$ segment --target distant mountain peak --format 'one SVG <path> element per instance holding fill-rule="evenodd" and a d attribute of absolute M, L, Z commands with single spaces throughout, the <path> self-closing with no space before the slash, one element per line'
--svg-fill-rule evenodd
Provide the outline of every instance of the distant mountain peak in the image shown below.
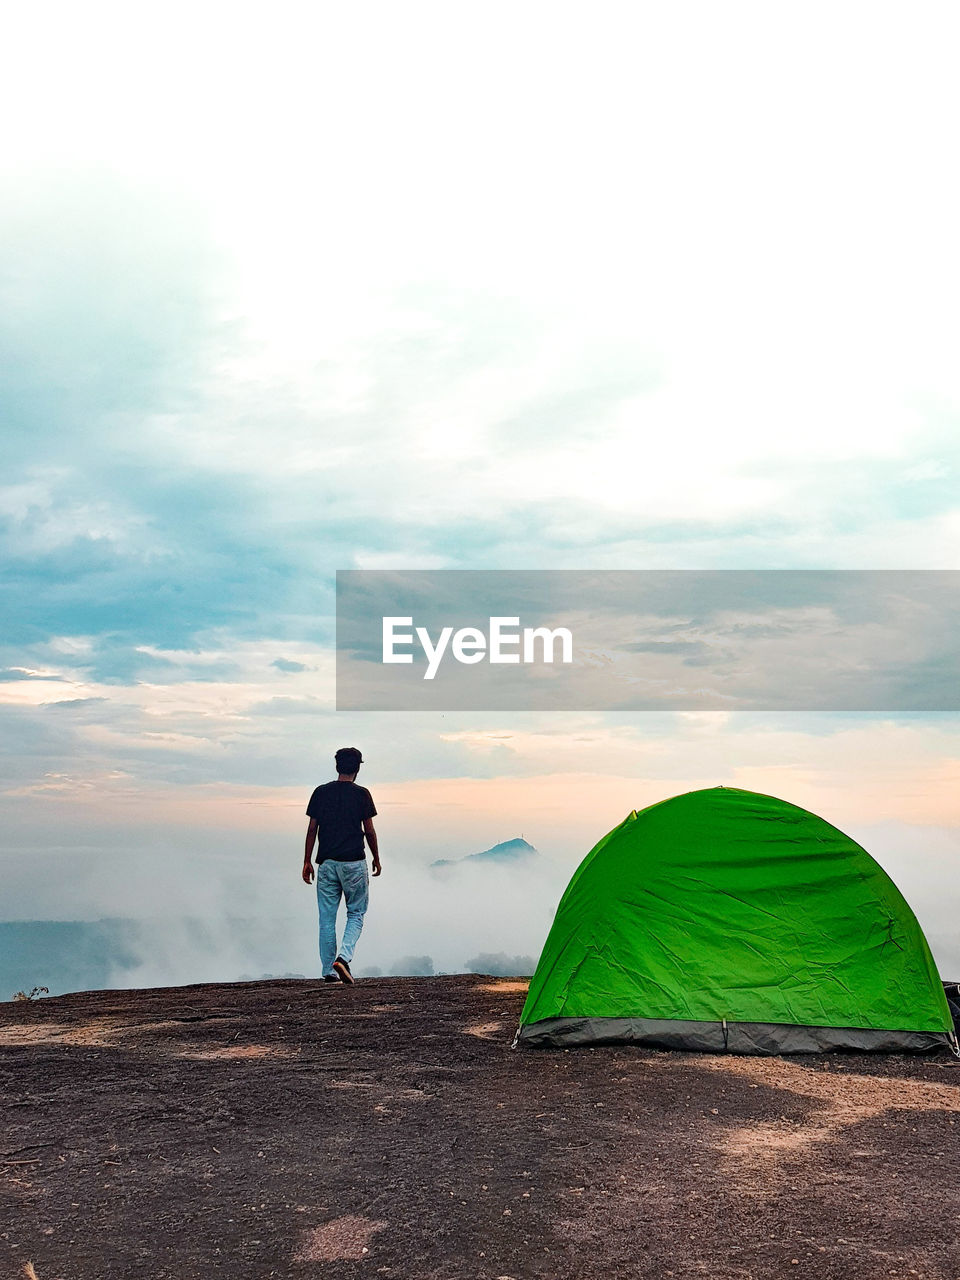
<path fill-rule="evenodd" d="M 487 849 L 458 859 L 440 859 L 429 864 L 435 868 L 446 868 L 473 862 L 508 862 L 526 858 L 538 854 L 538 850 L 521 836 L 502 841 Z"/>

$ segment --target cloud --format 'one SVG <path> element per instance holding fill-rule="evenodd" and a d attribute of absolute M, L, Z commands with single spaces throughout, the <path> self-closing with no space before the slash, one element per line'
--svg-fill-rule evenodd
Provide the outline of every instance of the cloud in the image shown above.
<path fill-rule="evenodd" d="M 434 972 L 433 959 L 428 955 L 407 955 L 395 960 L 390 969 L 391 974 L 402 976 L 432 976 Z"/>
<path fill-rule="evenodd" d="M 0 670 L 0 683 L 17 683 L 28 680 L 35 681 L 47 681 L 60 682 L 64 680 L 63 675 L 34 671 L 21 667 L 11 667 Z"/>
<path fill-rule="evenodd" d="M 215 357 L 220 332 L 216 317 L 217 273 L 222 261 L 197 204 L 157 185 L 103 172 L 58 177 L 51 173 L 6 181 L 2 233 L 3 298 L 0 345 L 8 455 L 27 465 L 61 466 L 85 455 L 100 461 L 112 447 L 121 459 L 134 457 L 144 415 L 181 410 L 197 401 L 209 361 Z M 130 415 L 141 417 L 139 432 Z"/>
<path fill-rule="evenodd" d="M 484 952 L 468 960 L 465 966 L 468 972 L 498 976 L 531 976 L 536 968 L 536 960 L 531 955 L 510 955 L 504 952 L 492 953 Z"/>
<path fill-rule="evenodd" d="M 583 24 L 553 12 L 534 8 L 464 33 L 455 6 L 380 11 L 378 42 L 361 14 L 302 9 L 287 22 L 229 21 L 211 12 L 160 28 L 135 8 L 62 16 L 61 40 L 50 44 L 42 17 L 24 6 L 13 22 L 20 48 L 43 51 L 43 94 L 31 56 L 8 67 L 0 93 L 20 125 L 0 143 L 5 208 L 0 223 L 0 394 L 5 454 L 0 506 L 0 702 L 11 910 L 95 910 L 161 900 L 171 917 L 197 893 L 214 919 L 254 902 L 300 832 L 304 798 L 333 745 L 354 739 L 365 745 L 399 848 L 413 860 L 482 846 L 536 822 L 562 863 L 639 800 L 727 778 L 780 790 L 843 822 L 887 821 L 939 874 L 919 889 L 936 912 L 950 882 L 929 833 L 954 828 L 956 730 L 943 718 L 580 716 L 337 714 L 333 708 L 333 575 L 337 568 L 952 568 L 960 548 L 955 226 L 960 210 L 950 167 L 954 38 L 883 15 L 785 25 L 774 11 L 699 12 L 697 44 L 683 15 L 639 10 L 595 26 L 605 57 L 583 60 Z M 398 915 L 380 964 L 425 951 L 453 966 L 465 955 L 422 941 L 437 919 L 413 900 L 410 932 Z M 695 658 L 709 619 L 696 611 L 666 643 Z M 535 948 L 527 923 L 510 920 L 519 935 L 477 938 L 472 950 Z M 934 658 L 914 674 L 934 694 L 952 674 Z M 303 164 L 328 119 L 323 165 Z M 51 816 L 62 831 L 54 862 L 44 853 Z M 179 974 L 173 925 L 163 963 Z M 130 854 L 151 842 L 132 883 Z"/>

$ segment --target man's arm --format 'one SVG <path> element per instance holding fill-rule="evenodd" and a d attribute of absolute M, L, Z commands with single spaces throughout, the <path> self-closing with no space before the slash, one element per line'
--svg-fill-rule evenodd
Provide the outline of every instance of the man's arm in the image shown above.
<path fill-rule="evenodd" d="M 379 856 L 377 836 L 374 827 L 372 818 L 367 818 L 363 820 L 363 832 L 370 849 L 372 857 L 372 874 L 378 877 L 381 873 L 381 866 Z"/>
<path fill-rule="evenodd" d="M 302 871 L 302 880 L 308 885 L 313 882 L 314 874 L 312 862 L 312 856 L 317 836 L 318 825 L 316 819 L 310 818 L 305 841 L 304 859 Z"/>

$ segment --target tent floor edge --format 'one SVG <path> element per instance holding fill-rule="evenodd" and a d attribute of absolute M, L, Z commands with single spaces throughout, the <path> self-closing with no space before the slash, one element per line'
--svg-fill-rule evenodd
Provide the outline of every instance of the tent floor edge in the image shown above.
<path fill-rule="evenodd" d="M 560 1048 L 609 1045 L 637 1045 L 654 1048 L 761 1056 L 830 1051 L 912 1053 L 926 1053 L 953 1049 L 954 1040 L 951 1032 L 861 1028 L 841 1028 L 774 1023 L 716 1022 L 636 1018 L 552 1018 L 521 1025 L 513 1045 L 520 1048 Z"/>

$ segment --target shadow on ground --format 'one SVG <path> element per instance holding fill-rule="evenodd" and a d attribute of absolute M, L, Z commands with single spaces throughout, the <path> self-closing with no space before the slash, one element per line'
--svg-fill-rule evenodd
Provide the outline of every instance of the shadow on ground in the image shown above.
<path fill-rule="evenodd" d="M 289 981 L 82 994 L 0 1007 L 0 1062 L 5 1119 L 0 1147 L 6 1274 L 49 1280 L 139 1278 L 396 1277 L 401 1280 L 592 1280 L 610 1276 L 723 1277 L 810 1276 L 854 1280 L 891 1276 L 954 1280 L 960 1273 L 957 1225 L 960 1215 L 960 1075 L 950 1057 L 852 1056 L 752 1059 L 613 1048 L 517 1052 L 509 1049 L 525 990 L 520 981 L 461 977 L 363 980 L 353 988 Z"/>

